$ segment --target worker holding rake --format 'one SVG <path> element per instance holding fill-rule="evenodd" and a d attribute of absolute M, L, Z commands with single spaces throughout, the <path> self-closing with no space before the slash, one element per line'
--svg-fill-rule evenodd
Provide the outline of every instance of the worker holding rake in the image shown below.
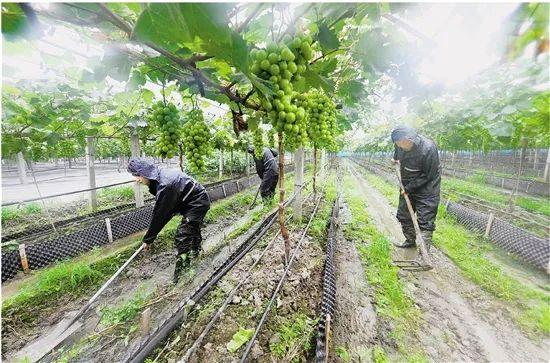
<path fill-rule="evenodd" d="M 258 158 L 253 147 L 250 144 L 246 150 L 253 156 L 255 163 L 257 174 L 262 180 L 259 191 L 264 203 L 269 204 L 273 198 L 278 181 L 279 176 L 278 163 L 277 159 L 278 153 L 276 150 L 263 147 L 262 156 Z"/>
<path fill-rule="evenodd" d="M 156 200 L 150 225 L 143 239 L 144 250 L 153 242 L 159 233 L 175 214 L 181 214 L 183 218 L 177 229 L 175 237 L 175 245 L 177 249 L 177 259 L 174 274 L 174 283 L 178 282 L 180 274 L 190 265 L 190 259 L 198 256 L 201 249 L 202 238 L 200 229 L 206 214 L 210 207 L 210 200 L 205 188 L 191 177 L 176 169 L 160 169 L 152 163 L 144 159 L 138 158 L 130 158 L 127 171 L 135 177 L 137 182 L 148 186 L 150 193 L 154 195 Z"/>
<path fill-rule="evenodd" d="M 397 247 L 410 248 L 416 247 L 416 241 L 417 237 L 411 214 L 409 211 L 404 193 L 408 196 L 418 222 L 418 226 L 427 251 L 429 252 L 431 244 L 440 197 L 440 185 L 441 179 L 440 166 L 437 147 L 433 141 L 417 133 L 415 129 L 407 126 L 399 126 L 394 129 L 391 134 L 392 141 L 395 145 L 395 150 L 392 162 L 400 164 L 400 172 L 402 188 L 396 217 L 401 224 L 403 233 L 406 239 L 404 243 Z"/>

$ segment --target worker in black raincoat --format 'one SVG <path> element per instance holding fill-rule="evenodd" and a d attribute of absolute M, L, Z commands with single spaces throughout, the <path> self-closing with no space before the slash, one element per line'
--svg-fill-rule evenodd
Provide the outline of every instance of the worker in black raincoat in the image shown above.
<path fill-rule="evenodd" d="M 276 150 L 263 147 L 262 158 L 257 158 L 253 147 L 249 144 L 248 151 L 253 156 L 258 176 L 262 179 L 260 187 L 260 194 L 264 202 L 268 202 L 273 198 L 278 181 L 279 176 L 278 163 L 277 159 L 278 153 Z"/>
<path fill-rule="evenodd" d="M 156 202 L 154 206 L 152 218 L 148 229 L 143 239 L 146 250 L 155 239 L 159 233 L 175 214 L 181 214 L 183 218 L 177 229 L 175 237 L 175 246 L 177 250 L 177 259 L 174 274 L 174 282 L 177 283 L 181 272 L 189 266 L 191 258 L 197 257 L 201 249 L 202 238 L 200 229 L 206 214 L 210 207 L 210 200 L 205 188 L 191 177 L 176 169 L 160 169 L 152 163 L 144 159 L 138 158 L 130 158 L 127 171 L 135 177 L 137 182 L 148 186 L 150 194 L 155 195 Z"/>
<path fill-rule="evenodd" d="M 392 131 L 391 136 L 392 141 L 395 145 L 395 150 L 393 158 L 394 162 L 399 161 L 402 180 L 405 191 L 408 195 L 416 215 L 422 236 L 429 252 L 432 241 L 432 235 L 435 228 L 435 223 L 440 197 L 440 184 L 441 180 L 440 165 L 437 147 L 433 141 L 417 133 L 415 129 L 405 126 L 399 126 Z M 416 246 L 416 233 L 404 198 L 401 193 L 397 213 L 397 218 L 401 224 L 406 241 L 398 247 L 408 248 Z"/>

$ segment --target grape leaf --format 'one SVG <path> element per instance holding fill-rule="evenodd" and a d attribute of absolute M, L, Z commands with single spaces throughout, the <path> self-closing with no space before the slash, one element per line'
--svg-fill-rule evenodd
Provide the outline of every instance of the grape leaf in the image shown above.
<path fill-rule="evenodd" d="M 226 3 L 152 3 L 141 14 L 134 28 L 132 37 L 144 41 L 150 41 L 169 50 L 174 50 L 177 45 L 182 45 L 195 52 L 204 52 L 210 55 L 227 61 L 236 68 L 244 73 L 248 72 L 248 50 L 245 42 L 241 35 L 229 28 L 226 14 L 231 5 Z"/>
<path fill-rule="evenodd" d="M 334 31 L 329 29 L 327 25 L 323 23 L 319 27 L 319 32 L 317 36 L 322 49 L 325 53 L 328 51 L 338 48 L 339 44 L 339 41 Z"/>

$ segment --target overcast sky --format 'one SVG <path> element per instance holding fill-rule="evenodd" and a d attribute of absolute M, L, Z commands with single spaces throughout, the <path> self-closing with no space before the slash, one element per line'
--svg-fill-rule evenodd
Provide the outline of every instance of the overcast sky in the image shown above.
<path fill-rule="evenodd" d="M 430 55 L 426 54 L 418 70 L 420 79 L 426 83 L 435 82 L 440 82 L 447 86 L 454 85 L 497 62 L 502 56 L 504 50 L 498 48 L 495 42 L 502 27 L 503 20 L 517 7 L 519 3 L 487 3 L 483 4 L 475 3 L 464 3 L 460 4 L 446 3 L 426 3 L 419 6 L 419 11 L 407 16 L 407 22 L 435 42 L 435 47 Z"/>

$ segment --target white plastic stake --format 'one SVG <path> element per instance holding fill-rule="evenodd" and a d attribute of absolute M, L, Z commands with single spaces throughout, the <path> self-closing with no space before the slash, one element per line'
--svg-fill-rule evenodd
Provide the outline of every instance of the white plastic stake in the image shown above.
<path fill-rule="evenodd" d="M 19 252 L 22 266 L 25 273 L 28 273 L 29 271 L 29 267 L 25 249 L 26 245 L 24 244 L 20 244 L 19 247 Z"/>
<path fill-rule="evenodd" d="M 105 218 L 106 227 L 108 236 L 109 243 L 112 243 L 113 241 L 113 237 L 111 227 L 110 218 Z"/>
<path fill-rule="evenodd" d="M 144 199 L 142 190 L 142 186 L 136 182 L 133 186 L 134 192 L 134 196 L 136 207 L 139 208 L 144 206 Z M 140 153 L 139 138 L 135 129 L 131 134 L 131 153 L 132 157 L 139 157 Z"/>
<path fill-rule="evenodd" d="M 19 176 L 21 184 L 27 184 L 27 177 L 26 172 L 25 161 L 22 152 L 18 152 L 17 155 L 17 164 Z"/>
<path fill-rule="evenodd" d="M 493 221 L 494 221 L 494 214 L 490 212 L 486 227 L 484 237 L 486 238 L 490 237 L 489 236 Z"/>

